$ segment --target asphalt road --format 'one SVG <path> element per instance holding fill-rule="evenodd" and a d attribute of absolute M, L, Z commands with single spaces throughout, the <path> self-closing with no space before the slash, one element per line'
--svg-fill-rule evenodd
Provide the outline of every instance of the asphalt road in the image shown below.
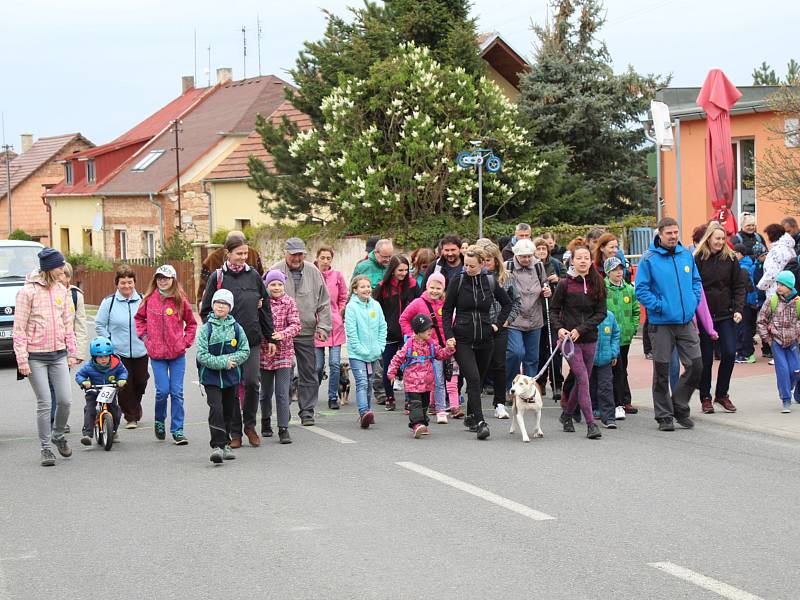
<path fill-rule="evenodd" d="M 293 445 L 281 446 L 274 437 L 259 448 L 242 447 L 235 460 L 218 467 L 210 464 L 205 404 L 196 385 L 193 366 L 186 371 L 187 447 L 156 441 L 152 432 L 153 387 L 147 391 L 145 427 L 122 433 L 123 440 L 109 452 L 80 446 L 76 432 L 69 436 L 75 454 L 52 468 L 39 467 L 32 392 L 27 382 L 16 382 L 12 364 L 0 366 L 3 412 L 0 428 L 0 600 L 69 598 L 443 598 L 642 599 L 655 600 L 731 598 L 737 600 L 800 599 L 800 570 L 797 565 L 800 531 L 796 511 L 800 486 L 800 446 L 794 441 L 702 423 L 693 431 L 657 432 L 651 413 L 641 412 L 598 441 L 587 440 L 582 425 L 574 435 L 560 432 L 557 409 L 549 401 L 543 419 L 544 438 L 526 444 L 508 433 L 509 422 L 490 419 L 491 439 L 480 443 L 458 422 L 431 426 L 432 435 L 416 441 L 410 438 L 403 413 L 377 414 L 377 424 L 365 432 L 357 427 L 353 403 L 338 413 L 320 407 L 317 431 L 292 424 Z M 80 431 L 82 399 L 76 385 L 70 425 Z"/>

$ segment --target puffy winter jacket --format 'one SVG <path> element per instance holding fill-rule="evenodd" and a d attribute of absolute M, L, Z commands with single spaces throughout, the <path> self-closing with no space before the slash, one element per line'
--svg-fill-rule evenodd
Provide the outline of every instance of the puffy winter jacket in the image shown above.
<path fill-rule="evenodd" d="M 401 315 L 399 321 L 403 337 L 414 335 L 411 323 L 411 319 L 418 314 L 424 314 L 430 317 L 438 331 L 444 343 L 443 315 L 444 297 L 437 300 L 431 299 L 426 290 L 420 297 L 413 300 L 405 309 Z M 426 302 L 429 304 L 433 312 L 427 307 Z M 434 337 L 438 339 L 434 331 Z"/>
<path fill-rule="evenodd" d="M 155 291 L 144 299 L 135 317 L 137 335 L 143 340 L 148 353 L 151 359 L 164 360 L 170 360 L 182 355 L 194 342 L 197 325 L 191 306 L 187 301 L 183 301 L 183 311 L 178 311 L 174 298 L 163 296 L 159 291 Z"/>
<path fill-rule="evenodd" d="M 80 387 L 84 382 L 88 382 L 92 385 L 100 385 L 128 380 L 128 373 L 120 358 L 116 355 L 111 355 L 109 364 L 105 366 L 99 365 L 93 358 L 82 365 L 75 375 L 75 380 Z"/>
<path fill-rule="evenodd" d="M 613 313 L 620 330 L 620 346 L 628 346 L 637 332 L 640 322 L 640 306 L 635 294 L 634 286 L 624 281 L 621 286 L 613 285 L 607 277 L 605 281 L 607 292 L 607 309 Z"/>
<path fill-rule="evenodd" d="M 29 352 L 52 352 L 66 349 L 70 357 L 77 357 L 76 341 L 74 330 L 74 320 L 75 308 L 67 289 L 60 282 L 47 288 L 43 282 L 42 275 L 38 270 L 28 275 L 22 288 L 17 292 L 13 330 L 13 345 L 18 367 L 27 367 Z"/>
<path fill-rule="evenodd" d="M 648 250 L 642 257 L 639 263 L 636 278 L 636 296 L 640 303 L 647 310 L 649 323 L 653 325 L 669 325 L 686 324 L 693 318 L 700 300 L 701 284 L 700 274 L 692 255 L 679 243 L 672 251 L 661 246 L 659 236 L 656 235 Z"/>
<path fill-rule="evenodd" d="M 771 245 L 763 266 L 763 276 L 756 286 L 761 290 L 766 292 L 766 297 L 769 298 L 776 292 L 776 277 L 781 271 L 785 270 L 788 262 L 798 256 L 795 250 L 795 240 L 790 234 L 786 233 Z"/>
<path fill-rule="evenodd" d="M 380 304 L 370 297 L 365 303 L 353 294 L 347 305 L 345 315 L 345 325 L 347 341 L 348 356 L 364 362 L 374 362 L 380 358 L 386 344 L 387 327 Z"/>
<path fill-rule="evenodd" d="M 273 325 L 276 333 L 283 333 L 283 338 L 277 345 L 277 350 L 272 356 L 268 356 L 268 340 L 261 340 L 260 370 L 275 370 L 283 368 L 292 368 L 295 356 L 293 340 L 302 328 L 296 302 L 293 298 L 285 294 L 277 298 L 270 296 L 270 307 L 273 318 Z"/>
<path fill-rule="evenodd" d="M 198 369 L 201 384 L 227 388 L 237 386 L 241 380 L 241 365 L 246 362 L 251 352 L 248 339 L 243 329 L 230 314 L 226 318 L 221 320 L 212 314 L 200 330 L 197 341 L 197 359 Z M 236 365 L 234 369 L 227 368 L 230 360 Z"/>
<path fill-rule="evenodd" d="M 599 300 L 593 299 L 592 290 L 587 281 L 582 276 L 575 274 L 574 268 L 570 266 L 567 277 L 560 281 L 550 304 L 552 326 L 555 332 L 562 328 L 568 330 L 577 329 L 580 335 L 576 343 L 591 343 L 597 341 L 597 327 L 606 318 L 607 310 L 605 295 Z"/>
<path fill-rule="evenodd" d="M 594 361 L 594 365 L 599 366 L 604 366 L 608 365 L 615 359 L 619 357 L 620 351 L 620 328 L 612 312 L 608 311 L 606 317 L 598 327 L 596 351 Z"/>
<path fill-rule="evenodd" d="M 513 304 L 502 286 L 490 280 L 488 276 L 482 273 L 475 276 L 464 274 L 453 277 L 448 286 L 443 312 L 443 325 L 445 332 L 445 340 L 454 337 L 458 342 L 472 347 L 483 346 L 493 343 L 494 338 L 493 323 L 498 329 L 504 326 Z M 501 304 L 501 310 L 493 322 L 489 312 L 495 299 Z"/>
<path fill-rule="evenodd" d="M 401 330 L 400 319 L 401 314 L 409 304 L 419 296 L 419 290 L 414 279 L 410 279 L 408 287 L 404 289 L 399 288 L 394 281 L 390 282 L 388 291 L 382 283 L 373 289 L 373 297 L 381 306 L 387 325 L 387 342 L 402 342 L 404 338 Z"/>
<path fill-rule="evenodd" d="M 99 307 L 95 319 L 95 328 L 97 335 L 109 338 L 113 345 L 114 351 L 122 357 L 131 358 L 138 358 L 148 355 L 144 344 L 137 334 L 134 322 L 134 318 L 141 304 L 142 297 L 135 289 L 129 298 L 125 298 L 119 291 L 104 298 Z"/>
<path fill-rule="evenodd" d="M 701 276 L 702 284 L 713 320 L 718 321 L 732 318 L 734 313 L 743 313 L 746 291 L 738 260 L 735 256 L 731 259 L 724 257 L 721 251 L 704 259 L 696 255 L 695 260 Z"/>
<path fill-rule="evenodd" d="M 398 351 L 392 359 L 387 371 L 387 376 L 392 380 L 396 375 L 401 365 L 408 360 L 409 364 L 403 369 L 403 385 L 406 392 L 433 392 L 435 388 L 435 379 L 433 365 L 433 360 L 445 360 L 451 357 L 455 351 L 448 348 L 441 348 L 433 336 L 428 342 L 419 341 L 412 335 Z"/>
<path fill-rule="evenodd" d="M 744 256 L 739 262 L 740 269 L 743 271 L 744 276 L 749 283 L 750 291 L 746 291 L 745 304 L 746 306 L 755 307 L 759 307 L 759 291 L 755 286 L 756 282 L 754 277 L 755 271 L 755 262 L 751 256 Z"/>
<path fill-rule="evenodd" d="M 385 274 L 387 267 L 379 263 L 375 257 L 375 253 L 374 250 L 368 253 L 368 257 L 357 264 L 350 281 L 359 275 L 363 275 L 369 278 L 373 288 L 375 288 L 382 280 Z"/>

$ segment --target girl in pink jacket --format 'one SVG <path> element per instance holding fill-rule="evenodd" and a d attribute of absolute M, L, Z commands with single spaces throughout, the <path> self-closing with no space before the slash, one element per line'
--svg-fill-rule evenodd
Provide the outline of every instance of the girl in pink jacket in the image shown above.
<path fill-rule="evenodd" d="M 413 336 L 411 321 L 416 314 L 424 314 L 430 316 L 433 322 L 433 336 L 442 347 L 445 343 L 443 334 L 442 309 L 445 299 L 445 277 L 440 273 L 434 273 L 427 279 L 426 290 L 422 295 L 411 302 L 402 313 L 399 320 L 403 336 Z M 443 361 L 438 360 L 434 361 L 434 368 L 436 380 L 436 385 L 434 393 L 434 404 L 437 417 L 437 424 L 447 424 L 447 419 L 446 407 L 449 400 L 451 416 L 458 419 L 464 416 L 463 412 L 460 407 L 458 389 L 458 375 L 456 362 L 450 359 L 447 364 Z M 445 381 L 445 369 L 446 365 L 448 373 L 452 370 L 451 376 Z"/>
<path fill-rule="evenodd" d="M 328 387 L 328 408 L 335 410 L 339 410 L 338 396 L 341 366 L 341 347 L 346 341 L 343 315 L 345 310 L 348 298 L 348 287 L 341 272 L 332 269 L 331 265 L 334 255 L 333 249 L 328 246 L 322 246 L 317 251 L 315 264 L 321 273 L 329 294 L 332 323 L 331 333 L 325 341 L 316 339 L 315 343 L 316 351 L 316 367 L 320 384 L 322 383 L 325 371 L 325 349 L 329 348 L 328 361 L 329 372 Z"/>
<path fill-rule="evenodd" d="M 148 352 L 155 381 L 156 391 L 154 432 L 158 440 L 165 440 L 165 425 L 168 395 L 171 399 L 171 416 L 170 431 L 175 445 L 187 445 L 188 441 L 184 434 L 183 382 L 185 373 L 185 352 L 194 342 L 197 325 L 191 306 L 177 279 L 177 273 L 172 265 L 163 265 L 156 270 L 135 317 L 136 333 L 143 342 Z"/>
<path fill-rule="evenodd" d="M 411 324 L 414 335 L 408 338 L 392 359 L 387 371 L 388 380 L 393 383 L 401 368 L 409 414 L 409 426 L 415 439 L 428 434 L 428 408 L 430 400 L 430 394 L 435 388 L 435 378 L 433 364 L 435 360 L 441 361 L 453 356 L 455 349 L 455 342 L 451 340 L 444 349 L 433 338 L 433 321 L 425 314 L 418 314 L 411 319 Z"/>

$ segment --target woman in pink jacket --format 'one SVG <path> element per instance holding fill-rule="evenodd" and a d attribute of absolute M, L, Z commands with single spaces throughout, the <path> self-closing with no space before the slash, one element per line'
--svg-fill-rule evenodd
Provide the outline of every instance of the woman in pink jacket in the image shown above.
<path fill-rule="evenodd" d="M 329 347 L 328 365 L 329 369 L 328 398 L 329 409 L 339 410 L 338 395 L 340 376 L 341 346 L 346 342 L 343 316 L 347 304 L 348 292 L 348 287 L 341 272 L 332 269 L 331 265 L 334 255 L 333 248 L 326 246 L 321 246 L 317 251 L 315 264 L 321 273 L 326 285 L 330 299 L 332 322 L 332 328 L 330 336 L 324 341 L 316 340 L 316 366 L 320 384 L 323 380 L 325 369 L 325 349 Z"/>
<path fill-rule="evenodd" d="M 135 317 L 136 333 L 144 343 L 150 358 L 156 387 L 155 418 L 154 428 L 156 439 L 165 440 L 165 425 L 167 406 L 167 396 L 171 397 L 171 415 L 170 432 L 176 445 L 187 445 L 188 441 L 184 434 L 183 382 L 185 373 L 185 352 L 194 342 L 197 325 L 191 306 L 177 279 L 177 273 L 172 265 L 163 265 L 157 269 Z"/>
<path fill-rule="evenodd" d="M 38 255 L 40 266 L 26 277 L 26 282 L 17 294 L 13 332 L 13 344 L 17 362 L 19 376 L 28 377 L 37 401 L 37 426 L 41 450 L 41 466 L 51 466 L 55 465 L 55 456 L 50 448 L 51 440 L 63 458 L 72 454 L 64 435 L 71 404 L 71 394 L 69 368 L 78 362 L 73 324 L 75 310 L 66 288 L 61 282 L 65 260 L 60 252 L 51 248 L 44 248 Z M 51 385 L 55 393 L 56 407 L 54 420 L 51 427 Z"/>

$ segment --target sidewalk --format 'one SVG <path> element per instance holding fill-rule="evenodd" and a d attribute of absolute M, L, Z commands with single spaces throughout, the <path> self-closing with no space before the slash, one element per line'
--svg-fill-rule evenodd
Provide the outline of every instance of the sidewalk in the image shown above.
<path fill-rule="evenodd" d="M 734 370 L 729 393 L 732 401 L 738 409 L 736 413 L 726 413 L 717 405 L 715 414 L 706 415 L 701 412 L 698 392 L 693 393 L 691 404 L 692 418 L 700 423 L 709 422 L 786 438 L 800 440 L 800 404 L 793 403 L 791 414 L 781 414 L 782 405 L 778 397 L 774 370 L 757 350 L 758 361 L 753 364 L 736 364 Z M 652 362 L 644 358 L 641 346 L 641 340 L 635 338 L 631 347 L 629 365 L 629 380 L 633 397 L 633 404 L 651 415 L 653 410 L 651 389 L 652 377 Z M 715 362 L 714 371 L 719 363 Z"/>

